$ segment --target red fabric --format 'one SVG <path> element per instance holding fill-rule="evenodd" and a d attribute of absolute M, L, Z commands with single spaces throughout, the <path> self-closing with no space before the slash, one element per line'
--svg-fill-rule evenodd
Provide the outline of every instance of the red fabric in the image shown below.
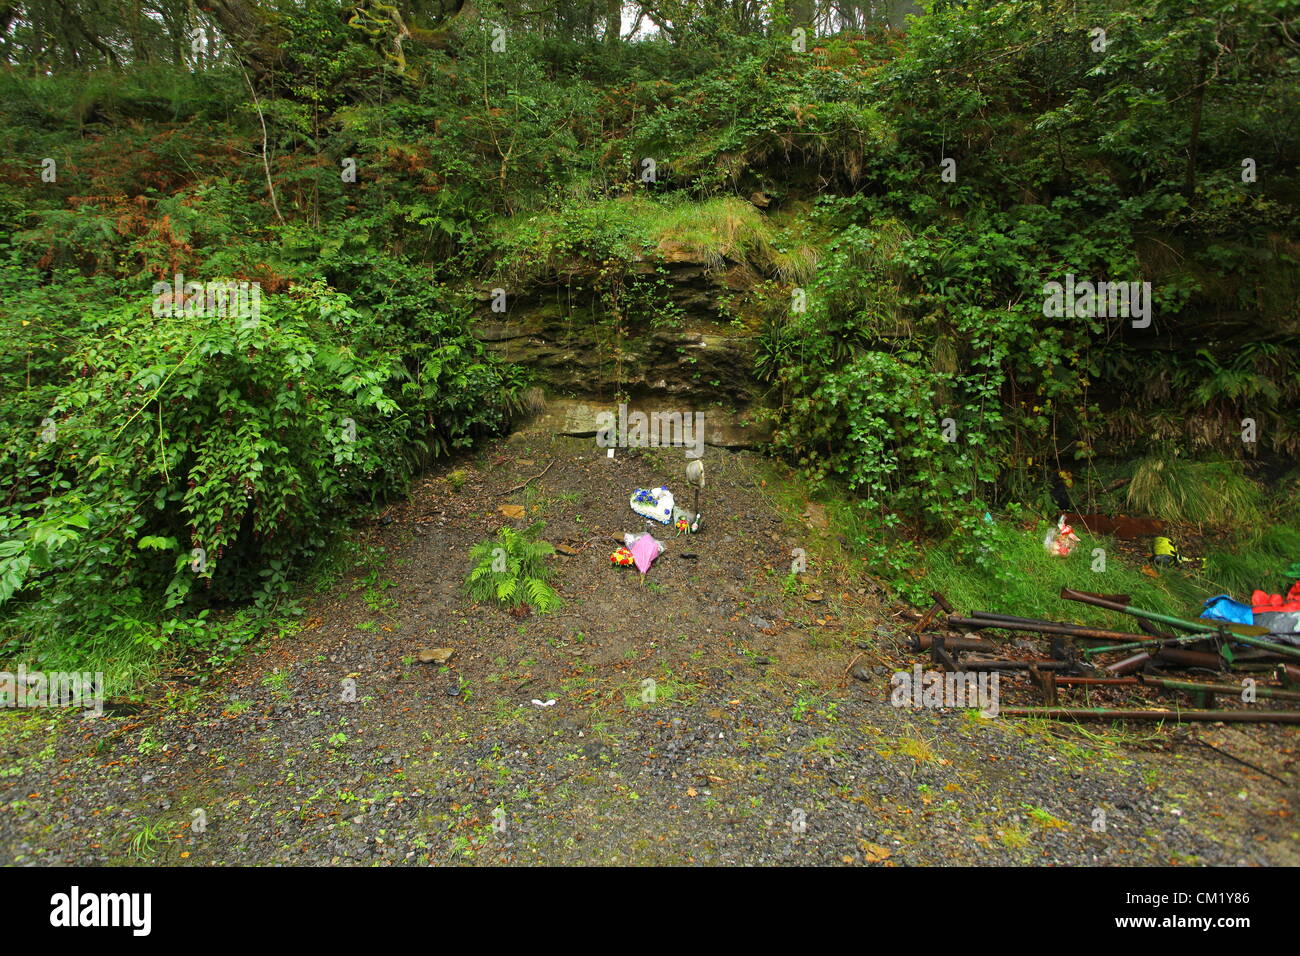
<path fill-rule="evenodd" d="M 1300 581 L 1296 581 L 1292 586 L 1285 597 L 1279 594 L 1270 594 L 1261 590 L 1255 590 L 1251 595 L 1252 611 L 1256 613 L 1300 611 Z"/>

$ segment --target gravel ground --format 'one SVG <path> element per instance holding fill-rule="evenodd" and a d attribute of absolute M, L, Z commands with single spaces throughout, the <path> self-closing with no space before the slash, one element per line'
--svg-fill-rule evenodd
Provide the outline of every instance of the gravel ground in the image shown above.
<path fill-rule="evenodd" d="M 646 578 L 609 564 L 616 535 L 644 528 L 625 503 L 632 488 L 679 483 L 681 452 L 655 448 L 608 457 L 591 442 L 526 431 L 420 482 L 407 499 L 357 530 L 354 567 L 309 599 L 303 629 L 248 652 L 203 687 L 175 685 L 169 706 L 95 720 L 28 712 L 0 713 L 0 861 L 11 864 L 832 864 L 1297 865 L 1297 789 L 1229 759 L 1227 752 L 1294 782 L 1295 728 L 1240 725 L 1187 728 L 1075 726 L 890 706 L 889 674 L 914 662 L 904 646 L 905 614 L 880 602 L 871 583 L 843 556 L 815 506 L 798 515 L 780 510 L 777 469 L 753 454 L 708 449 L 704 533 L 686 539 L 660 531 L 668 548 Z M 574 552 L 553 557 L 563 608 L 551 615 L 522 617 L 472 604 L 459 592 L 470 547 L 505 523 L 520 525 L 544 518 L 544 537 Z M 1036 703 L 1024 681 L 1002 683 L 1002 706 Z M 787 588 L 791 550 L 809 554 L 809 570 Z M 447 665 L 417 663 L 420 649 L 454 648 Z M 512 503 L 527 509 L 522 521 L 497 510 Z M 642 701 L 647 679 L 655 681 L 654 701 Z"/>

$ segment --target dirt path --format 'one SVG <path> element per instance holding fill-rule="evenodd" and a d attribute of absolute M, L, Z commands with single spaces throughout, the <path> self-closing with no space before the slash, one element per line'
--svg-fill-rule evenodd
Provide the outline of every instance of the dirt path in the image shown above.
<path fill-rule="evenodd" d="M 89 721 L 12 711 L 0 715 L 0 862 L 27 864 L 773 863 L 894 865 L 982 863 L 1295 865 L 1299 863 L 1296 791 L 1196 744 L 1183 731 L 1143 729 L 1121 736 L 944 710 L 903 710 L 888 704 L 889 673 L 912 664 L 895 617 L 834 556 L 829 533 L 779 512 L 770 493 L 777 473 L 755 455 L 708 449 L 704 534 L 690 539 L 659 532 L 669 547 L 642 585 L 635 570 L 610 567 L 615 535 L 644 528 L 626 505 L 632 488 L 680 484 L 681 454 L 668 448 L 608 457 L 591 442 L 527 430 L 420 483 L 409 498 L 360 531 L 353 571 L 311 602 L 304 629 L 243 656 L 212 690 L 185 695 L 168 711 Z M 515 504 L 547 522 L 543 537 L 577 552 L 554 558 L 563 608 L 550 616 L 522 618 L 471 604 L 459 593 L 470 547 L 506 522 L 501 504 Z M 1296 735 L 1285 728 L 1206 728 L 1194 733 L 1294 780 Z M 810 553 L 809 573 L 786 589 L 793 547 Z M 444 668 L 414 661 L 421 648 L 455 648 Z M 1034 701 L 1023 683 L 1006 681 L 1002 705 Z M 552 463 L 545 475 L 517 493 L 501 494 Z M 855 659 L 873 680 L 847 676 Z M 355 701 L 342 700 L 347 679 L 355 681 Z M 642 702 L 647 679 L 654 680 L 654 702 Z"/>

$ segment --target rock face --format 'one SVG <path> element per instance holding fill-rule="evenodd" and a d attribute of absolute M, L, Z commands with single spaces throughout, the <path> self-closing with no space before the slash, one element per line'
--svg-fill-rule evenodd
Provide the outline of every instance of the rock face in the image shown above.
<path fill-rule="evenodd" d="M 749 278 L 741 267 L 724 263 L 714 267 L 690 259 L 679 250 L 669 250 L 661 259 L 633 262 L 625 282 L 653 281 L 660 297 L 655 317 L 631 309 L 618 323 L 600 307 L 581 273 L 540 281 L 508 299 L 508 312 L 494 314 L 487 305 L 491 295 L 484 293 L 475 335 L 498 357 L 532 369 L 549 395 L 570 397 L 553 400 L 550 415 L 556 429 L 567 434 L 594 434 L 597 411 L 616 411 L 615 395 L 631 396 L 633 408 L 646 411 L 679 412 L 710 411 L 709 443 L 726 447 L 746 447 L 762 439 L 749 410 L 760 390 L 752 374 L 755 345 L 753 334 L 732 329 L 718 307 L 724 297 L 743 288 Z"/>
<path fill-rule="evenodd" d="M 737 267 L 712 269 L 669 252 L 667 260 L 633 262 L 627 282 L 648 277 L 657 284 L 663 303 L 656 318 L 630 309 L 617 330 L 614 318 L 601 310 L 591 293 L 582 286 L 583 277 L 570 274 L 561 280 L 538 284 L 508 300 L 508 312 L 496 313 L 482 307 L 475 334 L 500 358 L 532 368 L 549 393 L 603 397 L 624 394 L 650 398 L 689 397 L 700 403 L 721 402 L 725 405 L 749 405 L 755 393 L 753 333 L 734 331 L 719 311 L 719 302 L 745 281 Z"/>
<path fill-rule="evenodd" d="M 767 416 L 759 409 L 740 411 L 709 405 L 674 402 L 670 400 L 644 400 L 625 403 L 621 409 L 624 420 L 637 412 L 643 412 L 650 423 L 665 422 L 669 415 L 692 416 L 680 430 L 676 425 L 649 429 L 647 445 L 654 447 L 675 446 L 686 447 L 687 442 L 697 442 L 696 423 L 702 426 L 703 444 L 724 448 L 746 448 L 758 446 L 770 438 L 771 426 Z M 596 437 L 599 426 L 598 416 L 607 412 L 613 422 L 619 421 L 620 405 L 612 401 L 557 397 L 549 400 L 545 409 L 534 422 L 534 426 L 572 437 Z"/>
<path fill-rule="evenodd" d="M 752 378 L 753 349 L 752 338 L 678 329 L 632 330 L 620 340 L 615 334 L 537 312 L 525 315 L 480 323 L 475 334 L 500 358 L 532 368 L 550 391 L 575 394 L 627 394 L 669 396 L 692 395 L 712 401 L 749 402 L 754 385 Z"/>

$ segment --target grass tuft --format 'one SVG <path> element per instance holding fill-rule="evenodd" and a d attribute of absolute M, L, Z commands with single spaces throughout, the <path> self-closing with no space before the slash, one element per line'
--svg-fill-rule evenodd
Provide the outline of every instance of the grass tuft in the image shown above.
<path fill-rule="evenodd" d="M 1243 474 L 1240 464 L 1224 460 L 1193 461 L 1161 453 L 1155 453 L 1135 461 L 1132 479 L 1127 488 L 1127 504 L 1138 512 L 1173 523 L 1191 524 L 1198 527 L 1225 528 L 1240 527 L 1258 522 L 1261 514 L 1261 497 L 1259 487 Z"/>

